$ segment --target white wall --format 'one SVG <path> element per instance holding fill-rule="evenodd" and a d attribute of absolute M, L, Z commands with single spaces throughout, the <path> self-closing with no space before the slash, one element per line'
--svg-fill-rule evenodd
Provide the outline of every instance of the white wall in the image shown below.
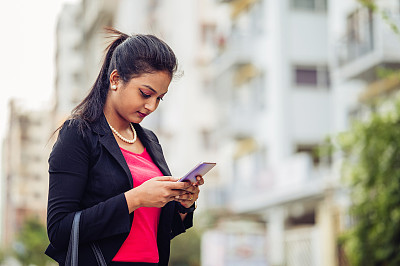
<path fill-rule="evenodd" d="M 332 108 L 330 99 L 331 95 L 330 90 L 326 89 L 294 89 L 291 96 L 288 108 L 290 109 L 290 115 L 288 119 L 292 122 L 291 125 L 292 138 L 295 143 L 317 143 L 321 141 L 330 133 L 331 125 L 331 108 Z"/>
<path fill-rule="evenodd" d="M 288 27 L 287 31 L 289 44 L 288 51 L 287 51 L 292 62 L 304 62 L 327 63 L 328 55 L 328 42 L 327 13 L 316 13 L 295 11 L 291 11 L 288 15 Z"/>

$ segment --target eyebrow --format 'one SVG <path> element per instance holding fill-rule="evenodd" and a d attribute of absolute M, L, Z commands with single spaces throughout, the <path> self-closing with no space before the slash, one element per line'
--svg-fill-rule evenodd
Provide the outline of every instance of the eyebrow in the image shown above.
<path fill-rule="evenodd" d="M 158 94 L 158 92 L 150 86 L 148 85 L 143 84 L 141 85 L 149 89 L 155 93 Z M 160 94 L 162 95 L 167 93 L 169 91 L 164 92 L 166 93 Z"/>

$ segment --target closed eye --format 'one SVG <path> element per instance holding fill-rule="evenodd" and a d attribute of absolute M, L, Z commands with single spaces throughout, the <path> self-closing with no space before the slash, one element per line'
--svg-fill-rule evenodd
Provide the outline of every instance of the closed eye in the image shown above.
<path fill-rule="evenodd" d="M 140 92 L 143 97 L 147 99 L 148 98 L 152 96 L 149 94 L 144 93 L 143 91 L 139 89 Z"/>
<path fill-rule="evenodd" d="M 150 94 L 148 94 L 144 92 L 140 89 L 139 90 L 143 98 L 144 97 L 146 99 L 150 98 L 152 95 Z M 159 101 L 163 101 L 163 97 L 166 95 L 164 94 L 159 97 L 157 97 L 158 102 Z"/>

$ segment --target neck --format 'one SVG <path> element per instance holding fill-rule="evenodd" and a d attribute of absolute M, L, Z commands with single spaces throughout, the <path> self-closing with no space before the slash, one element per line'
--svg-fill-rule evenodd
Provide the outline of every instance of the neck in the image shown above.
<path fill-rule="evenodd" d="M 118 115 L 113 108 L 111 108 L 106 105 L 103 110 L 103 112 L 108 123 L 112 126 L 117 130 L 122 132 L 126 130 L 130 130 L 130 123 L 131 122 L 127 121 Z"/>

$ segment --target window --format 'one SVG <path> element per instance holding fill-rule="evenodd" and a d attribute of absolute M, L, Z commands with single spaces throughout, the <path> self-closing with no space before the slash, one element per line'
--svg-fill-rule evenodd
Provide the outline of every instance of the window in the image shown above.
<path fill-rule="evenodd" d="M 298 144 L 296 148 L 296 153 L 306 153 L 310 155 L 313 161 L 314 165 L 318 165 L 320 163 L 320 159 L 317 151 L 318 149 L 318 145 L 314 144 Z"/>
<path fill-rule="evenodd" d="M 296 86 L 305 87 L 328 88 L 330 84 L 328 67 L 324 66 L 294 66 L 294 72 L 293 70 L 294 80 L 294 85 Z"/>
<path fill-rule="evenodd" d="M 211 45 L 214 43 L 215 37 L 216 26 L 213 24 L 207 24 L 205 23 L 201 25 L 201 40 L 204 45 Z"/>
<path fill-rule="evenodd" d="M 291 7 L 295 10 L 303 10 L 307 11 L 324 12 L 327 10 L 327 0 L 291 0 Z"/>
<path fill-rule="evenodd" d="M 332 155 L 332 147 L 330 142 L 326 141 L 322 143 L 318 145 L 319 144 L 297 144 L 295 152 L 298 153 L 306 153 L 310 155 L 312 159 L 314 167 L 315 166 L 329 166 L 331 165 L 333 160 Z"/>
<path fill-rule="evenodd" d="M 355 11 L 348 16 L 347 21 L 347 50 L 348 60 L 352 60 L 371 51 L 374 47 L 373 30 L 373 17 L 372 10 L 366 8 L 362 8 Z"/>
<path fill-rule="evenodd" d="M 307 85 L 316 86 L 318 83 L 318 76 L 317 69 L 306 69 L 296 68 L 296 77 L 295 75 L 297 85 Z"/>

